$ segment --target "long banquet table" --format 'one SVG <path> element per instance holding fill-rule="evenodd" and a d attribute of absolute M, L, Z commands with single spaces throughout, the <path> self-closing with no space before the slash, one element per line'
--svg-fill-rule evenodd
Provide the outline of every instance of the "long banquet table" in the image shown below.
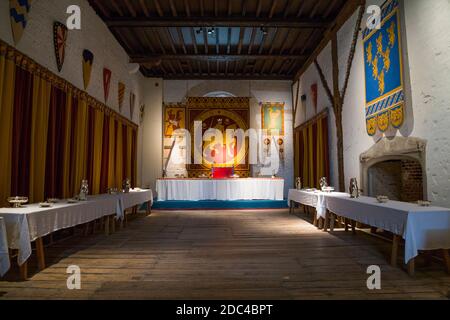
<path fill-rule="evenodd" d="M 311 192 L 295 190 L 290 190 L 288 200 L 290 205 L 292 201 L 305 205 L 314 207 L 320 212 L 323 218 L 327 210 L 339 216 L 367 225 L 385 230 L 402 237 L 405 241 L 405 253 L 404 260 L 406 264 L 417 256 L 419 251 L 446 249 L 450 249 L 450 209 L 431 206 L 432 207 L 422 207 L 416 204 L 396 201 L 390 201 L 386 203 L 380 203 L 374 198 L 362 196 L 356 199 L 350 198 L 350 195 L 343 193 L 337 193 Z"/>
<path fill-rule="evenodd" d="M 6 234 L 6 229 L 3 218 L 1 216 L 0 218 L 0 277 L 2 277 L 9 270 L 10 266 L 9 255 L 9 251 L 7 243 Z"/>
<path fill-rule="evenodd" d="M 158 179 L 156 189 L 158 196 L 158 201 L 176 200 L 181 201 L 218 200 L 224 201 L 247 200 L 284 200 L 284 179 L 278 178 L 243 178 L 241 179 Z"/>
<path fill-rule="evenodd" d="M 113 195 L 105 194 L 93 196 L 88 196 L 88 200 L 72 203 L 62 200 L 48 208 L 42 208 L 37 204 L 32 204 L 26 205 L 20 208 L 0 208 L 0 217 L 5 223 L 7 248 L 18 250 L 18 263 L 20 267 L 26 262 L 32 253 L 31 242 L 39 240 L 48 235 L 56 231 L 65 229 L 91 222 L 104 217 L 115 215 L 117 220 L 123 220 L 125 209 L 148 202 L 150 207 L 153 202 L 153 194 L 151 190 L 131 190 L 130 193 L 124 193 Z"/>

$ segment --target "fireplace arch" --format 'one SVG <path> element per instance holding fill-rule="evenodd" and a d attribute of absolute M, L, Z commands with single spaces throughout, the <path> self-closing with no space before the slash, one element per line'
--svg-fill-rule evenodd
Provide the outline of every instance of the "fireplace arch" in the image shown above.
<path fill-rule="evenodd" d="M 401 184 L 400 188 L 405 194 L 397 200 L 411 201 L 420 200 L 415 197 L 421 197 L 426 200 L 428 197 L 427 188 L 426 165 L 426 140 L 410 137 L 396 137 L 393 139 L 384 138 L 379 141 L 367 151 L 360 155 L 361 181 L 361 186 L 365 195 L 376 196 L 378 188 L 374 185 L 377 183 L 376 179 L 384 179 L 386 182 L 386 192 L 392 191 L 392 199 L 396 198 L 394 190 L 396 184 Z M 421 190 L 413 190 L 414 187 L 423 189 Z M 394 179 L 401 179 L 396 181 Z"/>

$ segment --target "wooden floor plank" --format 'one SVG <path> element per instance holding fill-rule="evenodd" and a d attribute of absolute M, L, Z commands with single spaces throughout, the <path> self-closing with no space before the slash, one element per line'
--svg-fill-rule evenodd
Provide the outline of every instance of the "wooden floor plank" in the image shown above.
<path fill-rule="evenodd" d="M 390 265 L 391 247 L 389 243 L 360 231 L 355 235 L 337 228 L 332 235 L 316 229 L 306 217 L 289 215 L 288 210 L 267 210 L 217 211 L 154 211 L 151 216 L 139 218 L 129 223 L 126 228 L 107 236 L 101 232 L 90 236 L 78 235 L 47 248 L 46 253 L 47 269 L 37 274 L 38 260 L 32 258 L 29 265 L 30 281 L 17 282 L 16 269 L 0 282 L 0 299 L 260 299 L 264 300 L 291 299 L 448 299 L 450 279 L 442 265 L 434 263 L 421 268 L 419 259 L 415 278 L 411 278 L 405 271 Z M 367 289 L 367 268 L 371 265 L 379 265 L 382 271 L 382 289 L 373 291 Z M 67 276 L 67 266 L 76 265 L 81 268 L 82 290 L 68 290 L 66 286 Z M 399 256 L 404 252 L 400 246 Z"/>

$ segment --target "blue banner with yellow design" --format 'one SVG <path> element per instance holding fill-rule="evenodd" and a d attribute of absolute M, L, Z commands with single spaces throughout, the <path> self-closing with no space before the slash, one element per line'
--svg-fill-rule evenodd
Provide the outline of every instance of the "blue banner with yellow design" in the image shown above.
<path fill-rule="evenodd" d="M 384 132 L 388 130 L 390 126 L 397 129 L 402 126 L 404 119 L 404 97 L 403 74 L 399 9 L 398 0 L 393 0 L 388 2 L 383 6 L 382 11 L 381 28 L 372 30 L 368 28 L 363 31 L 365 76 L 366 112 L 366 121 L 367 131 L 370 136 L 376 135 L 377 131 Z"/>

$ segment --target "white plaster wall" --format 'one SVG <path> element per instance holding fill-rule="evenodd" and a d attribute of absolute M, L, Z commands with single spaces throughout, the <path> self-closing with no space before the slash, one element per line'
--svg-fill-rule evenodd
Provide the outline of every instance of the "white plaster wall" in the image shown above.
<path fill-rule="evenodd" d="M 291 89 L 292 85 L 291 81 L 229 80 L 169 80 L 171 81 L 164 81 L 163 102 L 168 103 L 182 102 L 188 96 L 203 96 L 211 92 L 220 91 L 228 92 L 238 97 L 250 97 L 250 127 L 256 129 L 261 129 L 261 119 L 260 102 L 285 102 L 285 160 L 280 169 L 278 176 L 283 177 L 286 183 L 285 192 L 287 197 L 288 189 L 293 186 L 293 146 L 292 123 L 292 93 Z"/>
<path fill-rule="evenodd" d="M 133 75 L 129 74 L 130 65 L 128 56 L 111 33 L 86 0 L 39 0 L 32 3 L 27 26 L 21 39 L 16 48 L 53 72 L 57 74 L 79 88 L 83 89 L 82 53 L 84 49 L 88 49 L 94 53 L 94 63 L 88 93 L 100 101 L 104 102 L 103 77 L 103 68 L 107 66 L 112 72 L 111 86 L 107 105 L 118 112 L 118 82 L 121 81 L 127 85 L 122 113 L 125 117 L 130 118 L 129 97 L 130 90 L 137 95 L 133 122 L 139 123 L 139 103 L 141 99 L 140 83 L 145 78 L 139 73 Z M 66 10 L 69 5 L 77 5 L 81 7 L 82 30 L 69 31 L 67 41 L 65 63 L 60 74 L 57 68 L 53 42 L 53 24 L 56 20 L 65 24 L 68 16 Z M 9 12 L 9 1 L 0 0 L 0 39 L 14 46 L 12 35 Z"/>
<path fill-rule="evenodd" d="M 163 120 L 162 100 L 163 94 L 163 79 L 149 78 L 142 81 L 143 95 L 143 104 L 145 104 L 145 111 L 143 121 L 140 128 L 139 143 L 141 152 L 138 155 L 138 170 L 141 179 L 140 184 L 144 187 L 149 187 L 155 190 L 156 186 L 156 179 L 162 177 L 162 166 L 163 138 L 162 132 Z"/>
<path fill-rule="evenodd" d="M 447 31 L 450 27 L 450 1 L 444 0 L 424 1 L 420 0 L 401 1 L 401 16 L 403 25 L 402 36 L 406 98 L 406 122 L 401 130 L 388 132 L 387 136 L 397 135 L 418 137 L 428 140 L 427 155 L 427 174 L 428 196 L 435 204 L 450 207 L 450 85 L 450 35 Z M 381 136 L 371 138 L 366 134 L 365 113 L 363 47 L 361 37 L 359 35 L 353 66 L 343 110 L 345 177 L 347 185 L 351 177 L 360 177 L 360 169 L 359 156 L 373 145 Z M 299 109 L 296 121 L 297 126 L 312 117 L 314 112 L 310 100 L 310 85 L 316 82 L 319 86 L 319 110 L 330 107 L 329 103 L 315 67 L 311 65 L 300 79 L 300 96 L 305 93 L 308 97 L 306 104 L 306 117 L 303 109 Z M 338 46 L 341 88 L 344 80 L 346 63 L 357 13 L 338 31 Z M 333 112 L 331 111 L 330 150 L 332 178 L 332 184 L 337 185 L 336 133 Z M 332 88 L 331 50 L 329 44 L 318 58 L 330 86 Z M 368 1 L 367 5 L 382 3 L 379 1 Z M 294 95 L 297 86 L 295 82 L 293 89 Z"/>

